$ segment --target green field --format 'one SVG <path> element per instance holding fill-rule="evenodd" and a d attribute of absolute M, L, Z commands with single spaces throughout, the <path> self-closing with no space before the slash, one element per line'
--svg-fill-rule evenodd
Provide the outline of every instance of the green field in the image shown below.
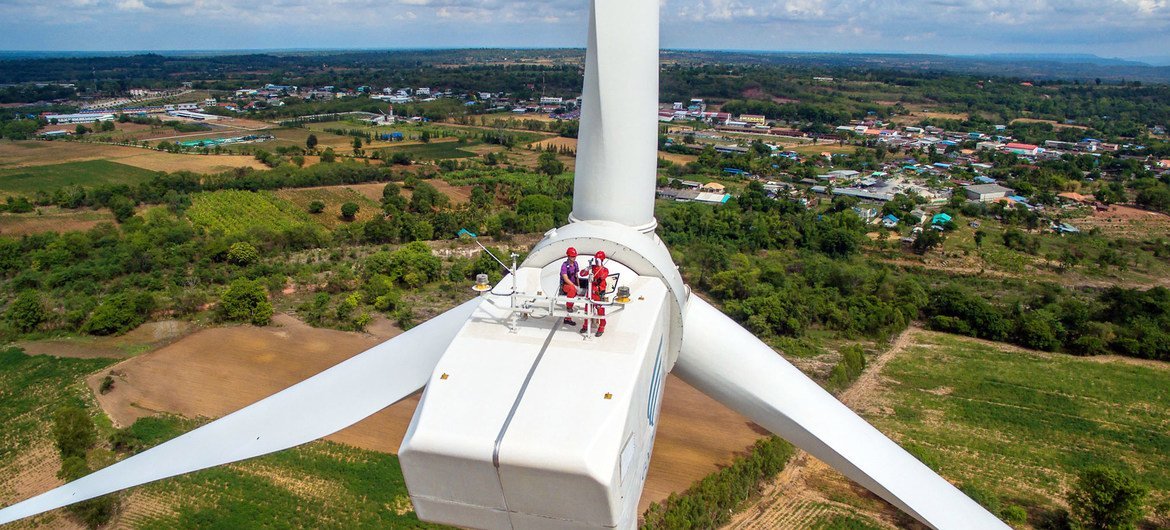
<path fill-rule="evenodd" d="M 308 213 L 291 202 L 276 197 L 273 193 L 264 191 L 258 192 L 231 190 L 223 190 L 214 192 L 196 194 L 192 198 L 192 205 L 187 211 L 188 218 L 195 224 L 214 232 L 221 232 L 227 235 L 243 234 L 253 229 L 263 229 L 271 231 L 279 231 L 312 223 Z"/>
<path fill-rule="evenodd" d="M 149 179 L 156 172 L 105 160 L 93 160 L 32 167 L 5 169 L 0 170 L 0 192 L 9 192 L 23 194 L 30 194 L 40 191 L 51 192 L 62 187 L 71 185 L 90 186 L 109 184 L 135 184 Z"/>
<path fill-rule="evenodd" d="M 916 344 L 889 362 L 881 374 L 890 380 L 878 395 L 883 408 L 893 413 L 869 416 L 871 421 L 942 474 L 962 484 L 974 484 L 998 494 L 1004 505 L 1020 504 L 1034 516 L 1057 508 L 1077 473 L 1093 465 L 1128 465 L 1152 489 L 1152 505 L 1170 495 L 1170 365 L 1102 362 L 1072 356 L 1039 354 L 943 334 L 922 331 L 915 338 Z"/>
<path fill-rule="evenodd" d="M 132 516 L 122 522 L 131 527 L 145 529 L 198 528 L 442 528 L 420 522 L 414 514 L 396 456 L 363 450 L 325 441 L 318 441 L 296 448 L 240 463 L 210 469 L 150 484 L 143 489 L 148 497 L 175 500 L 168 515 Z"/>
<path fill-rule="evenodd" d="M 0 348 L 0 425 L 4 426 L 0 434 L 0 476 L 7 477 L 16 472 L 9 467 L 16 456 L 34 446 L 52 443 L 50 431 L 52 423 L 45 418 L 51 417 L 58 406 L 67 403 L 84 402 L 89 393 L 81 379 L 88 374 L 115 363 L 116 359 L 79 359 L 50 357 L 42 355 L 30 356 L 17 348 Z"/>
<path fill-rule="evenodd" d="M 405 153 L 415 160 L 435 160 L 461 158 L 469 158 L 478 156 L 474 153 L 460 148 L 469 147 L 476 142 L 461 144 L 451 141 L 443 141 L 426 144 L 418 144 L 398 146 L 378 149 L 391 153 Z"/>

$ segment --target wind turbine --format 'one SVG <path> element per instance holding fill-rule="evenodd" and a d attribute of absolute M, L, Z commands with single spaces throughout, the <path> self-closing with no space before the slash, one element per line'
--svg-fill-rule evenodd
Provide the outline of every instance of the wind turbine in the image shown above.
<path fill-rule="evenodd" d="M 1008 527 L 836 400 L 753 335 L 687 289 L 664 244 L 654 234 L 658 82 L 658 1 L 592 0 L 589 18 L 589 33 L 573 209 L 568 225 L 552 231 L 497 286 L 478 285 L 481 296 L 290 388 L 168 442 L 41 495 L 0 510 L 1 524 L 140 484 L 293 447 L 340 430 L 426 387 L 398 455 L 415 510 L 423 520 L 479 528 L 633 528 L 653 445 L 665 376 L 669 372 L 818 458 L 923 523 L 939 529 Z M 570 245 L 590 254 L 604 250 L 616 279 L 617 296 L 584 304 L 609 306 L 608 332 L 597 338 L 562 325 L 566 298 L 558 295 L 560 261 Z M 591 323 L 597 316 L 578 312 L 572 315 Z"/>

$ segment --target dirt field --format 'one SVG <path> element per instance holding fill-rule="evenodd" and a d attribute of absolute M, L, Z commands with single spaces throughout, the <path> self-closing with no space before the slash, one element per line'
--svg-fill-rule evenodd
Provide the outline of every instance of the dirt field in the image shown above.
<path fill-rule="evenodd" d="M 543 150 L 548 148 L 550 145 L 558 149 L 562 147 L 567 147 L 575 151 L 577 148 L 577 139 L 573 138 L 559 137 L 555 137 L 531 144 L 529 144 L 529 147 L 536 148 Z"/>
<path fill-rule="evenodd" d="M 19 342 L 15 344 L 31 355 L 43 354 L 61 357 L 84 358 L 125 358 L 157 348 L 174 341 L 194 331 L 195 325 L 187 321 L 175 320 L 165 320 L 143 324 L 125 335 L 110 337 L 85 337 Z"/>
<path fill-rule="evenodd" d="M 244 326 L 202 330 L 152 352 L 127 360 L 89 378 L 90 389 L 96 389 L 102 378 L 112 371 L 116 381 L 114 391 L 96 397 L 116 425 L 124 426 L 141 417 L 165 411 L 191 417 L 219 417 L 272 394 L 321 371 L 398 333 L 397 329 L 383 319 L 366 334 L 315 329 L 287 315 L 277 315 L 274 326 L 263 328 Z M 725 465 L 762 435 L 750 422 L 673 377 L 668 379 L 660 426 L 641 507 L 687 488 L 691 483 Z M 418 401 L 416 394 L 332 436 L 328 439 L 375 451 L 396 452 Z"/>
<path fill-rule="evenodd" d="M 1064 124 L 1053 120 L 1047 120 L 1027 118 L 1017 118 L 1011 122 L 1014 123 L 1046 123 L 1052 125 L 1054 129 L 1069 129 L 1088 130 L 1088 127 L 1084 126 Z"/>
<path fill-rule="evenodd" d="M 658 157 L 667 160 L 676 164 L 687 164 L 698 160 L 698 156 L 664 152 L 659 150 Z"/>
<path fill-rule="evenodd" d="M 40 215 L 36 213 L 16 214 L 8 213 L 0 214 L 0 235 L 17 236 L 52 231 L 56 232 L 79 231 L 88 230 L 103 222 L 115 222 L 114 216 L 108 210 L 71 210 L 54 207 L 39 207 Z"/>
<path fill-rule="evenodd" d="M 939 112 L 928 110 L 931 107 L 927 107 L 912 105 L 906 105 L 911 114 L 894 116 L 890 121 L 894 123 L 903 125 L 910 124 L 915 124 L 923 120 L 928 119 L 958 120 L 963 121 L 969 119 L 969 114 Z"/>
<path fill-rule="evenodd" d="M 236 155 L 208 155 L 176 154 L 123 146 L 58 141 L 54 142 L 34 141 L 22 141 L 16 142 L 0 141 L 0 168 L 10 168 L 40 166 L 70 162 L 103 159 L 154 171 L 175 171 L 184 170 L 203 173 L 223 171 L 238 167 L 249 167 L 260 170 L 267 167 L 250 156 Z"/>
<path fill-rule="evenodd" d="M 1107 235 L 1117 237 L 1140 238 L 1159 236 L 1163 237 L 1170 234 L 1170 216 L 1163 214 L 1126 206 L 1112 205 L 1105 211 L 1095 211 L 1091 217 L 1078 219 L 1071 221 L 1083 231 L 1098 228 Z"/>

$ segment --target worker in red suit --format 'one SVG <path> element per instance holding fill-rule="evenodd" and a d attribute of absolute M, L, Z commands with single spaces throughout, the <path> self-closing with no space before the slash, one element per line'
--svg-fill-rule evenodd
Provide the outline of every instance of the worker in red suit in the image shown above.
<path fill-rule="evenodd" d="M 560 290 L 561 293 L 571 299 L 576 298 L 578 294 L 577 282 L 579 277 L 580 269 L 576 259 L 578 255 L 577 250 L 573 247 L 569 247 L 566 252 L 566 258 L 561 267 L 560 276 L 561 285 Z M 571 300 L 566 303 L 567 312 L 572 313 L 574 309 L 574 304 Z M 575 321 L 569 316 L 564 317 L 564 324 L 575 325 Z"/>
<path fill-rule="evenodd" d="M 590 262 L 590 266 L 585 270 L 580 271 L 580 276 L 590 280 L 590 291 L 588 295 L 589 299 L 596 302 L 600 302 L 607 289 L 608 270 L 604 265 L 606 257 L 604 251 L 598 251 Z M 596 314 L 600 317 L 595 335 L 599 337 L 603 334 L 606 326 L 605 309 L 602 305 L 589 304 L 596 310 Z M 579 332 L 586 333 L 589 327 L 587 320 Z"/>

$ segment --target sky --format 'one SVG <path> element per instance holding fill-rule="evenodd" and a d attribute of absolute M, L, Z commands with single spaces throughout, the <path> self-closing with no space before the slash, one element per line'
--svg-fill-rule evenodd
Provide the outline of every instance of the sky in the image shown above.
<path fill-rule="evenodd" d="M 588 0 L 19 0 L 0 0 L 0 50 L 182 50 L 351 48 L 554 47 L 584 47 Z M 1170 0 L 661 0 L 661 42 L 665 48 L 790 51 L 927 53 L 974 55 L 993 53 L 1092 53 L 1103 57 L 1156 58 L 1170 63 Z"/>

